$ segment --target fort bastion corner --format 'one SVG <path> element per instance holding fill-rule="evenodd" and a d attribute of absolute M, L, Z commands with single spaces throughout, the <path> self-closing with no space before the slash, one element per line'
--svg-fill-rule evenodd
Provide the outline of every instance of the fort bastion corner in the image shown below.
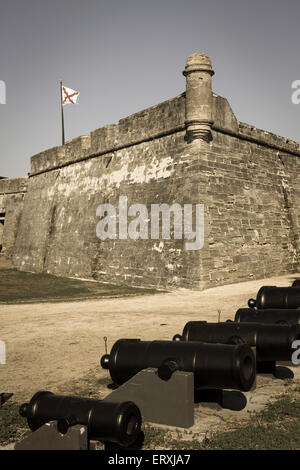
<path fill-rule="evenodd" d="M 21 270 L 131 284 L 139 286 L 203 288 L 299 271 L 300 178 L 300 144 L 238 121 L 226 99 L 212 92 L 212 82 L 214 73 L 210 57 L 197 52 L 188 58 L 183 72 L 186 82 L 186 91 L 174 98 L 122 119 L 118 123 L 101 128 L 67 142 L 64 146 L 52 148 L 32 157 L 29 177 L 0 179 L 0 253 L 11 258 L 15 266 Z M 127 197 L 128 205 L 140 203 L 150 208 L 152 204 L 204 205 L 204 243 L 201 249 L 190 251 L 185 249 L 186 240 L 172 237 L 172 231 L 169 239 L 99 239 L 96 234 L 96 227 L 99 220 L 95 213 L 99 205 L 109 203 L 118 208 L 120 196 Z"/>

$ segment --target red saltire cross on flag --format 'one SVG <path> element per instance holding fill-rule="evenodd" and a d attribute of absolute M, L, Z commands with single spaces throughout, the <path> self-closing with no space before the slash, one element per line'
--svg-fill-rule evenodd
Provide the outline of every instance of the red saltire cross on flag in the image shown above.
<path fill-rule="evenodd" d="M 69 104 L 69 103 L 76 104 L 77 99 L 80 93 L 70 88 L 63 86 L 62 87 L 62 105 Z"/>

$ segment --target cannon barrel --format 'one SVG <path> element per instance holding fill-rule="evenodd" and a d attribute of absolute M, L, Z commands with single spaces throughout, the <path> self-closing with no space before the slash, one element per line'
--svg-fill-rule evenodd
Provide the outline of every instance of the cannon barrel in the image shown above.
<path fill-rule="evenodd" d="M 249 307 L 255 307 L 258 309 L 281 308 L 284 309 L 296 309 L 300 307 L 300 287 L 284 287 L 268 286 L 264 286 L 259 289 L 255 300 L 250 298 L 248 302 Z"/>
<path fill-rule="evenodd" d="M 293 325 L 300 325 L 300 309 L 261 309 L 245 308 L 241 308 L 236 311 L 234 322 L 243 322 L 250 323 L 248 322 L 268 324 Z"/>
<path fill-rule="evenodd" d="M 130 445 L 136 441 L 140 433 L 141 427 L 141 416 L 139 408 L 132 402 L 129 401 L 121 403 L 106 402 L 102 400 L 73 396 L 64 396 L 56 395 L 48 391 L 38 391 L 31 399 L 29 403 L 25 403 L 21 406 L 19 411 L 21 416 L 26 417 L 29 426 L 32 431 L 36 430 L 46 423 L 52 421 L 57 421 L 57 427 L 59 432 L 65 434 L 70 426 L 77 424 L 85 425 L 87 427 L 89 439 L 96 440 L 113 442 L 126 447 Z"/>
<path fill-rule="evenodd" d="M 270 325 L 255 323 L 237 323 L 231 322 L 209 323 L 201 321 L 190 321 L 184 327 L 182 336 L 177 335 L 172 339 L 184 341 L 205 341 L 209 343 L 236 344 L 247 344 L 256 348 L 256 357 L 258 362 L 269 361 L 290 361 L 294 350 L 291 345 L 295 340 L 300 339 L 300 326 L 292 325 Z"/>
<path fill-rule="evenodd" d="M 194 382 L 195 388 L 237 389 L 244 391 L 250 390 L 256 375 L 256 366 L 254 354 L 249 345 L 229 345 L 209 344 L 197 342 L 153 341 L 142 341 L 138 339 L 120 339 L 113 345 L 110 355 L 104 355 L 101 359 L 101 366 L 109 371 L 114 384 L 121 385 L 140 371 L 149 367 L 156 368 L 159 377 L 164 380 L 168 380 L 176 370 L 194 372 Z"/>

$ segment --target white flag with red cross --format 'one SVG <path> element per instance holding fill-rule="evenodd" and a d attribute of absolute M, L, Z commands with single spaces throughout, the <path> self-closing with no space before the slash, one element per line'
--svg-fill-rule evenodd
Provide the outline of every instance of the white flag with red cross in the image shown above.
<path fill-rule="evenodd" d="M 70 103 L 75 104 L 76 104 L 79 94 L 79 92 L 72 89 L 64 86 L 62 84 L 62 105 L 65 105 Z"/>

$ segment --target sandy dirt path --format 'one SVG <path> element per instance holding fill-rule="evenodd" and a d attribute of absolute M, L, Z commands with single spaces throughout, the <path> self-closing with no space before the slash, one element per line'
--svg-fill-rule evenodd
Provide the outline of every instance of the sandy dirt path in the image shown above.
<path fill-rule="evenodd" d="M 234 317 L 237 308 L 247 306 L 247 300 L 255 295 L 260 286 L 265 285 L 289 286 L 297 275 L 287 275 L 273 278 L 218 287 L 202 291 L 179 290 L 170 293 L 130 298 L 105 299 L 73 302 L 11 305 L 0 305 L 0 339 L 6 343 L 6 365 L 0 365 L 0 388 L 7 392 L 13 392 L 17 400 L 31 397 L 38 389 L 47 389 L 51 390 L 68 381 L 78 379 L 86 374 L 89 369 L 96 369 L 100 379 L 108 373 L 99 367 L 99 359 L 105 351 L 103 337 L 108 336 L 108 350 L 118 338 L 140 338 L 144 340 L 165 339 L 172 339 L 173 335 L 181 332 L 184 325 L 188 320 L 202 320 L 217 321 L 219 308 L 221 311 L 221 321 Z M 282 382 L 269 379 L 271 388 L 275 383 L 282 387 Z M 300 378 L 300 369 L 295 369 L 297 378 Z"/>

